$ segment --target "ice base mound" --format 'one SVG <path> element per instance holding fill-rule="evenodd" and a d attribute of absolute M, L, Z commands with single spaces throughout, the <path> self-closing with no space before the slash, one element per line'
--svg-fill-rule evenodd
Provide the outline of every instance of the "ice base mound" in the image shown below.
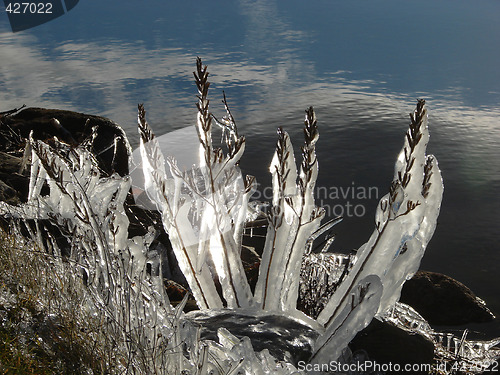
<path fill-rule="evenodd" d="M 295 365 L 300 361 L 307 361 L 312 354 L 312 347 L 319 334 L 315 329 L 294 319 L 282 315 L 270 314 L 254 314 L 248 311 L 228 310 L 201 310 L 188 313 L 183 319 L 200 326 L 201 339 L 219 342 L 217 332 L 219 328 L 223 327 L 240 339 L 246 336 L 250 339 L 255 352 L 259 352 L 267 348 L 271 355 L 277 359 L 290 361 Z"/>

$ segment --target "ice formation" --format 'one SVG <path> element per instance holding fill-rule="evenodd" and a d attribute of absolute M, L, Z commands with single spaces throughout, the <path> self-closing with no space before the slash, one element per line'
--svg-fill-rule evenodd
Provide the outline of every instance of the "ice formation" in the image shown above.
<path fill-rule="evenodd" d="M 328 323 L 336 312 L 343 307 L 352 287 L 360 279 L 369 275 L 380 275 L 383 287 L 383 292 L 377 314 L 382 314 L 393 306 L 399 298 L 403 283 L 417 271 L 426 246 L 435 229 L 443 192 L 442 178 L 436 160 L 432 155 L 426 156 L 425 151 L 429 137 L 426 112 L 423 101 L 419 101 L 415 112 L 411 117 L 410 128 L 405 139 L 405 143 L 396 163 L 394 177 L 389 193 L 380 200 L 376 213 L 376 228 L 369 241 L 358 250 L 356 263 L 317 319 L 323 324 Z"/>
<path fill-rule="evenodd" d="M 83 280 L 82 291 L 90 309 L 106 317 L 107 329 L 117 342 L 116 356 L 122 358 L 120 371 L 133 368 L 139 373 L 178 374 L 183 372 L 193 374 L 298 374 L 297 359 L 282 351 L 278 359 L 265 349 L 255 351 L 251 339 L 222 328 L 202 337 L 209 320 L 229 316 L 233 320 L 246 316 L 258 326 L 271 316 L 288 327 L 307 327 L 310 345 L 296 344 L 309 348 L 304 352 L 309 363 L 318 364 L 341 358 L 345 360 L 347 343 L 376 316 L 433 338 L 439 351 L 459 353 L 460 358 L 480 363 L 500 356 L 493 347 L 498 342 L 474 343 L 445 338 L 434 332 L 418 314 L 398 302 L 402 285 L 418 268 L 426 246 L 434 231 L 443 193 L 443 185 L 436 159 L 425 153 L 429 137 L 425 102 L 419 100 L 395 167 L 394 180 L 387 195 L 380 200 L 376 214 L 376 228 L 369 240 L 352 257 L 327 253 L 332 240 L 329 233 L 340 217 L 321 225 L 325 212 L 315 205 L 313 192 L 318 172 L 315 145 L 319 137 L 316 117 L 312 108 L 306 110 L 301 163 L 297 169 L 290 137 L 283 129 L 279 129 L 276 149 L 270 168 L 273 184 L 273 201 L 267 215 L 268 228 L 255 290 L 251 290 L 241 259 L 242 239 L 245 226 L 252 216 L 249 203 L 256 184 L 253 177 L 244 178 L 238 166 L 246 141 L 239 135 L 225 99 L 227 114 L 220 122 L 209 112 L 207 68 L 198 60 L 195 75 L 198 92 L 197 132 L 199 143 L 199 161 L 190 169 L 181 168 L 173 157 L 164 158 L 159 141 L 147 123 L 143 105 L 139 106 L 138 118 L 144 189 L 161 215 L 163 226 L 169 235 L 175 256 L 201 312 L 188 314 L 182 312 L 188 296 L 176 308 L 172 307 L 165 291 L 160 253 L 149 249 L 153 236 L 153 228 L 147 235 L 128 238 L 129 220 L 125 211 L 126 199 L 131 190 L 130 176 L 102 176 L 86 143 L 74 148 L 55 141 L 52 146 L 30 138 L 32 154 L 28 202 L 17 207 L 0 202 L 0 215 L 11 218 L 51 253 L 65 276 Z M 226 152 L 212 144 L 212 123 L 222 126 Z M 312 253 L 313 241 L 326 233 L 327 239 L 322 253 Z M 54 226 L 67 241 L 64 249 L 54 236 Z M 297 308 L 299 299 L 310 315 Z M 284 335 L 277 325 L 276 334 Z"/>

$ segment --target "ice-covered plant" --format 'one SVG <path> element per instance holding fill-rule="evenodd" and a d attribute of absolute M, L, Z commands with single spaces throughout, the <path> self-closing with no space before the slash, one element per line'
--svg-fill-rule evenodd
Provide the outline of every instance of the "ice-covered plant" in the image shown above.
<path fill-rule="evenodd" d="M 394 179 L 387 195 L 380 200 L 376 214 L 376 228 L 369 240 L 354 255 L 344 256 L 327 252 L 332 242 L 330 231 L 341 218 L 335 218 L 323 224 L 324 210 L 314 204 L 314 191 L 318 170 L 315 148 L 319 135 L 316 117 L 312 107 L 306 110 L 301 162 L 298 170 L 290 137 L 283 129 L 279 128 L 276 150 L 270 166 L 273 186 L 273 199 L 266 215 L 268 228 L 255 289 L 253 294 L 241 260 L 243 229 L 254 216 L 250 200 L 256 185 L 254 177 L 244 177 L 238 165 L 244 151 L 245 139 L 239 135 L 225 97 L 226 116 L 219 121 L 209 111 L 208 70 L 198 58 L 195 78 L 198 90 L 197 125 L 199 161 L 189 170 L 182 170 L 173 158 L 165 160 L 157 138 L 147 123 L 144 107 L 139 105 L 138 120 L 142 165 L 146 192 L 161 214 L 163 227 L 168 233 L 176 258 L 199 308 L 209 316 L 224 316 L 228 311 L 259 319 L 270 316 L 293 320 L 314 333 L 308 360 L 311 364 L 327 363 L 340 357 L 353 337 L 375 317 L 417 327 L 440 346 L 439 338 L 414 311 L 398 302 L 402 285 L 416 270 L 435 228 L 443 191 L 441 175 L 435 157 L 425 154 L 429 137 L 425 101 L 418 102 L 395 167 Z M 201 338 L 201 328 L 193 323 L 197 318 L 182 312 L 187 297 L 175 308 L 171 306 L 164 285 L 161 254 L 151 247 L 154 227 L 146 235 L 131 237 L 126 209 L 131 187 L 130 176 L 102 175 L 87 143 L 73 148 L 55 140 L 49 144 L 30 138 L 31 156 L 31 176 L 27 203 L 14 207 L 0 201 L 0 215 L 16 219 L 19 233 L 28 233 L 47 250 L 63 280 L 70 277 L 90 314 L 102 320 L 102 328 L 112 344 L 109 358 L 118 373 L 195 374 L 282 374 L 299 373 L 292 357 L 275 358 L 268 350 L 255 352 L 251 340 L 222 328 L 217 330 L 218 342 Z M 474 351 L 474 345 L 462 344 L 457 351 L 478 361 L 493 358 L 489 351 L 494 343 L 481 343 L 483 349 Z M 212 141 L 212 124 L 222 127 L 225 152 Z M 326 234 L 322 254 L 311 253 L 315 240 Z M 299 296 L 301 306 L 311 313 L 309 317 L 298 308 Z"/>
<path fill-rule="evenodd" d="M 331 228 L 338 220 L 333 220 L 321 226 L 325 211 L 315 206 L 313 193 L 318 171 L 315 145 L 319 136 L 316 117 L 311 107 L 306 112 L 304 133 L 305 137 L 300 168 L 298 173 L 289 135 L 279 128 L 277 148 L 270 168 L 273 178 L 273 203 L 268 215 L 268 230 L 255 292 L 252 297 L 240 261 L 242 228 L 246 218 L 245 212 L 252 189 L 252 178 L 244 180 L 237 165 L 243 151 L 244 139 L 236 137 L 234 121 L 228 115 L 233 137 L 226 137 L 227 155 L 221 149 L 212 147 L 211 134 L 212 115 L 208 112 L 208 72 L 199 59 L 195 76 L 199 94 L 197 127 L 200 144 L 200 162 L 189 171 L 180 171 L 173 159 L 167 161 L 173 178 L 168 179 L 158 143 L 146 122 L 143 107 L 139 107 L 139 129 L 141 136 L 141 151 L 147 192 L 162 213 L 165 230 L 170 234 L 174 250 L 200 308 L 222 307 L 233 308 L 252 308 L 301 318 L 307 322 L 311 321 L 297 309 L 300 275 L 305 253 L 314 239 Z M 424 155 L 428 139 L 427 116 L 423 101 L 419 101 L 408 132 L 405 145 L 396 165 L 395 179 L 388 195 L 381 200 L 377 215 L 377 229 L 369 242 L 360 249 L 353 267 L 325 305 L 318 318 L 320 336 L 315 345 L 313 359 L 320 361 L 327 350 L 330 358 L 337 356 L 357 332 L 369 323 L 377 311 L 382 314 L 397 301 L 399 291 L 406 278 L 416 271 L 426 245 L 435 227 L 442 194 L 442 181 L 434 157 Z M 222 296 L 217 290 L 214 282 L 217 278 L 222 286 Z"/>
<path fill-rule="evenodd" d="M 83 145 L 74 149 L 58 142 L 52 147 L 42 142 L 30 138 L 29 143 L 32 149 L 30 185 L 27 204 L 17 207 L 2 205 L 2 213 L 11 217 L 22 219 L 27 230 L 45 246 L 62 275 L 72 275 L 76 283 L 85 284 L 80 290 L 82 301 L 91 301 L 81 307 L 91 309 L 96 316 L 102 316 L 106 334 L 114 341 L 115 354 L 122 368 L 134 367 L 155 373 L 166 366 L 164 351 L 171 350 L 175 330 L 173 315 L 174 311 L 168 300 L 159 271 L 161 267 L 159 254 L 146 253 L 153 236 L 128 238 L 129 221 L 124 210 L 124 202 L 130 189 L 130 178 L 115 174 L 109 177 L 102 177 L 93 156 Z M 61 249 L 56 237 L 60 233 L 66 240 L 66 247 Z M 56 232 L 52 229 L 42 230 L 49 222 L 59 228 Z"/>

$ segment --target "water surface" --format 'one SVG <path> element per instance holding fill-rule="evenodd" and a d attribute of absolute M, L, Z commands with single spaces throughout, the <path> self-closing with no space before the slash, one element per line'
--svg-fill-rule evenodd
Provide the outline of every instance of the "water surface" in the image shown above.
<path fill-rule="evenodd" d="M 452 0 L 404 2 L 394 0 L 234 1 L 141 2 L 126 0 L 118 2 L 81 1 L 69 14 L 30 30 L 12 34 L 5 13 L 0 14 L 0 109 L 5 110 L 22 105 L 67 109 L 109 117 L 124 127 L 135 147 L 138 143 L 135 126 L 137 103 L 145 103 L 150 123 L 158 135 L 190 125 L 195 119 L 195 88 L 192 75 L 196 56 L 202 57 L 212 73 L 212 110 L 219 115 L 224 114 L 220 101 L 224 88 L 241 133 L 247 136 L 247 150 L 242 162 L 243 172 L 257 176 L 262 190 L 271 183 L 267 168 L 271 160 L 278 126 L 284 126 L 291 136 L 297 150 L 302 141 L 302 125 L 305 108 L 313 104 L 318 116 L 321 136 L 318 151 L 321 173 L 317 184 L 329 190 L 375 188 L 379 196 L 334 198 L 330 193 L 320 197 L 319 203 L 332 210 L 358 206 L 358 215 L 347 216 L 337 230 L 336 250 L 345 251 L 358 247 L 368 239 L 374 226 L 374 210 L 379 198 L 385 194 L 392 178 L 394 161 L 402 145 L 409 115 L 419 98 L 426 98 L 430 115 L 431 139 L 428 150 L 436 155 L 443 173 L 445 191 L 438 227 L 422 263 L 422 269 L 445 273 L 465 283 L 484 299 L 496 314 L 500 314 L 500 251 L 499 246 L 500 134 L 499 130 L 500 98 L 500 26 L 498 22 L 500 3 L 495 0 Z M 488 336 L 500 335 L 500 324 L 496 322 L 476 328 Z"/>

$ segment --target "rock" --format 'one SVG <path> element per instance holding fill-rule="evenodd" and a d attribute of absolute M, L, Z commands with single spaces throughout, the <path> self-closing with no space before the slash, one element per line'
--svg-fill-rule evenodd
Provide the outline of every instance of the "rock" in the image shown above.
<path fill-rule="evenodd" d="M 416 310 L 432 325 L 461 325 L 471 323 L 487 322 L 493 320 L 494 316 L 482 300 L 475 295 L 471 290 L 461 283 L 448 276 L 437 273 L 425 271 L 418 271 L 413 278 L 405 283 L 402 290 L 400 301 L 411 306 Z"/>
<path fill-rule="evenodd" d="M 10 174 L 15 173 L 19 173 L 21 169 L 22 163 L 22 158 L 11 155 L 0 151 L 0 169 L 3 173 Z"/>
<path fill-rule="evenodd" d="M 15 205 L 19 203 L 19 199 L 14 189 L 1 180 L 0 181 L 0 201 L 3 201 L 9 203 L 7 204 Z"/>
<path fill-rule="evenodd" d="M 371 362 L 381 366 L 391 364 L 393 370 L 396 363 L 403 369 L 405 365 L 409 364 L 413 365 L 418 364 L 432 364 L 434 356 L 434 345 L 431 341 L 420 335 L 416 334 L 411 334 L 394 326 L 389 323 L 373 319 L 370 325 L 356 335 L 349 345 L 349 348 L 354 352 L 361 350 L 366 351 Z M 418 374 L 427 374 L 426 370 L 425 372 L 412 371 L 411 373 Z M 386 374 L 397 373 L 399 371 L 387 371 Z"/>
<path fill-rule="evenodd" d="M 50 141 L 53 137 L 74 146 L 88 140 L 101 170 L 104 175 L 110 175 L 115 172 L 123 176 L 128 175 L 129 169 L 128 156 L 132 153 L 124 132 L 119 125 L 106 118 L 69 111 L 39 108 L 26 108 L 16 113 L 16 110 L 0 113 L 0 179 L 2 183 L 0 187 L 0 200 L 12 204 L 26 202 L 29 184 L 29 165 L 22 171 L 22 158 L 27 139 L 32 131 L 35 139 Z"/>
<path fill-rule="evenodd" d="M 29 171 L 25 170 L 21 175 L 22 158 L 11 155 L 4 152 L 0 152 L 0 201 L 4 201 L 12 205 L 15 205 L 21 202 L 25 202 L 28 194 L 29 184 Z"/>
<path fill-rule="evenodd" d="M 71 145 L 77 145 L 90 138 L 93 152 L 96 157 L 102 171 L 109 175 L 115 172 L 123 176 L 127 175 L 129 171 L 128 158 L 131 152 L 125 133 L 119 125 L 107 118 L 75 112 L 55 109 L 35 108 L 26 108 L 17 113 L 0 117 L 3 140 L 0 144 L 6 147 L 13 144 L 12 138 L 18 136 L 20 140 L 29 137 L 31 130 L 35 139 L 46 140 L 56 137 L 60 140 Z M 9 137 L 9 143 L 5 138 Z M 96 129 L 94 134 L 92 128 Z"/>

